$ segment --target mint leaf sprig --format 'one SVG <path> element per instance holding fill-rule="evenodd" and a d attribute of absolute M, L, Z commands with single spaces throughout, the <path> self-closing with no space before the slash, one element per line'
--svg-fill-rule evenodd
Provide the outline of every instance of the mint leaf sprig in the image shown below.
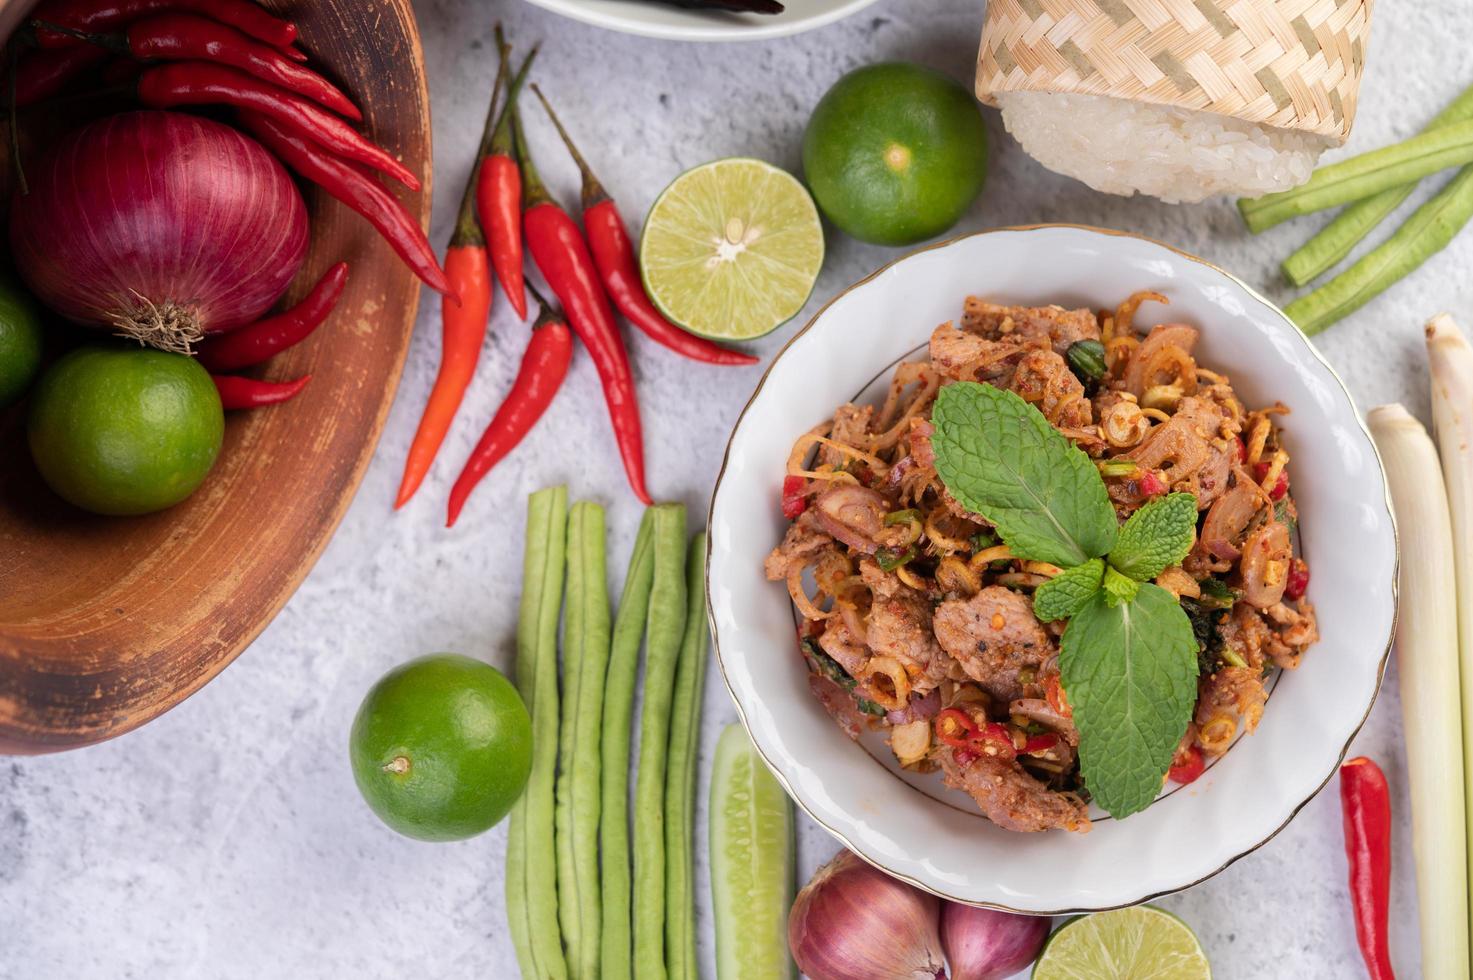
<path fill-rule="evenodd" d="M 1059 565 L 1064 571 L 1034 591 L 1034 612 L 1041 621 L 1068 619 L 1061 643 L 1060 671 L 1080 736 L 1079 756 L 1083 778 L 1095 801 L 1117 819 L 1141 811 L 1157 797 L 1177 746 L 1190 721 L 1196 700 L 1197 648 L 1190 621 L 1174 596 L 1149 581 L 1184 558 L 1196 537 L 1196 496 L 1177 492 L 1144 505 L 1120 526 L 1097 467 L 1035 408 L 1014 393 L 973 382 L 960 382 L 941 389 L 932 416 L 936 469 L 949 493 L 967 509 L 989 520 L 1016 557 Z"/>

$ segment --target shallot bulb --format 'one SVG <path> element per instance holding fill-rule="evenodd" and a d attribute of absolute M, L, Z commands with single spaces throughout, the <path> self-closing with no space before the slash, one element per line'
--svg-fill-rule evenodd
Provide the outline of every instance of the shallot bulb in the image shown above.
<path fill-rule="evenodd" d="M 1050 932 L 1051 920 L 1048 916 L 1034 916 L 1010 913 L 946 902 L 941 911 L 940 936 L 952 973 L 952 980 L 1002 980 L 1024 969 L 1037 958 Z"/>
<path fill-rule="evenodd" d="M 51 309 L 76 323 L 107 328 L 163 349 L 185 352 L 206 333 L 227 330 L 255 321 L 282 295 L 304 261 L 310 233 L 303 197 L 281 163 L 260 144 L 234 129 L 209 119 L 172 112 L 139 111 L 97 119 L 59 140 L 38 162 L 26 168 L 31 192 L 14 197 L 9 235 L 16 267 L 36 296 Z"/>
<path fill-rule="evenodd" d="M 935 980 L 946 977 L 938 929 L 940 900 L 877 870 L 847 850 L 841 850 L 798 894 L 789 917 L 789 948 L 800 970 L 813 980 Z"/>

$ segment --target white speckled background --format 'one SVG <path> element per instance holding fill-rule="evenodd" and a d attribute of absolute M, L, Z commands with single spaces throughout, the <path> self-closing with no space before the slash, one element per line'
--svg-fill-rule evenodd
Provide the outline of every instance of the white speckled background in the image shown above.
<path fill-rule="evenodd" d="M 346 764 L 346 732 L 362 693 L 390 665 L 431 650 L 456 650 L 510 665 L 525 494 L 555 480 L 610 507 L 612 581 L 617 587 L 639 513 L 611 448 L 593 368 L 580 352 L 565 390 L 536 435 L 487 480 L 453 534 L 440 528 L 447 486 L 508 385 L 526 333 L 499 301 L 481 372 L 428 484 L 404 514 L 388 509 L 405 451 L 435 369 L 438 303 L 428 303 L 381 449 L 341 530 L 296 597 L 250 650 L 206 690 L 147 728 L 111 743 L 56 757 L 0 760 L 0 977 L 10 980 L 121 978 L 502 978 L 516 975 L 501 900 L 504 829 L 454 846 L 412 843 L 383 828 L 361 804 Z M 969 82 L 982 15 L 979 0 L 882 0 L 853 19 L 793 39 L 724 47 L 655 42 L 593 30 L 514 1 L 424 0 L 418 3 L 434 100 L 437 173 L 433 240 L 445 242 L 493 77 L 491 20 L 503 16 L 515 42 L 546 41 L 537 74 L 633 221 L 680 170 L 720 155 L 755 155 L 796 170 L 805 116 L 826 87 L 848 68 L 889 57 L 924 61 Z M 1361 975 L 1348 906 L 1338 804 L 1333 783 L 1278 838 L 1206 884 L 1162 902 L 1198 929 L 1221 979 L 1349 977 Z M 989 111 L 994 150 L 990 185 L 961 228 L 1046 221 L 1082 222 L 1142 232 L 1207 257 L 1282 300 L 1273 267 L 1315 224 L 1301 221 L 1251 239 L 1227 201 L 1180 208 L 1103 196 L 1042 170 L 1013 146 Z M 1473 7 L 1465 0 L 1380 0 L 1352 151 L 1408 136 L 1473 78 Z M 1446 307 L 1473 324 L 1473 232 L 1319 342 L 1363 407 L 1398 398 L 1427 417 L 1420 321 Z M 674 358 L 636 334 L 632 341 L 645 410 L 652 490 L 703 513 L 728 429 L 757 378 L 757 371 L 705 368 Z M 1355 749 L 1381 761 L 1396 792 L 1393 952 L 1401 976 L 1420 975 L 1395 668 Z M 830 235 L 829 258 L 809 310 L 896 254 Z M 554 191 L 571 204 L 577 181 L 536 111 L 529 125 Z M 716 675 L 708 682 L 704 745 L 735 715 Z M 799 846 L 803 877 L 835 849 L 827 835 L 805 821 Z M 793 332 L 790 324 L 756 346 L 769 355 Z M 702 904 L 703 955 L 710 965 L 710 921 Z"/>

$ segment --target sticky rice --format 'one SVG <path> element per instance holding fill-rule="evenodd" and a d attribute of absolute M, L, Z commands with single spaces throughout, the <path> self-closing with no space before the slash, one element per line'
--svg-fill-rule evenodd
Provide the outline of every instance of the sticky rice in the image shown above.
<path fill-rule="evenodd" d="M 1336 142 L 1323 135 L 1262 125 L 1224 115 L 1105 96 L 1036 91 L 998 91 L 994 95 L 1006 127 L 1023 149 L 1050 170 L 1075 178 L 1100 191 L 1124 195 L 1140 193 L 1171 203 L 1196 202 L 1218 194 L 1255 196 L 1296 186 L 1309 178 L 1321 153 Z"/>

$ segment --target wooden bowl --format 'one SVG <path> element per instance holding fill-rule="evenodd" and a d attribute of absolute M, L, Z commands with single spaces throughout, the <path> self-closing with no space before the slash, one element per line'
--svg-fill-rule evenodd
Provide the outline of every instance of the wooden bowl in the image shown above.
<path fill-rule="evenodd" d="M 43 753 L 86 745 L 127 732 L 178 704 L 218 674 L 262 631 L 304 578 L 340 521 L 366 468 L 392 402 L 415 321 L 420 284 L 362 218 L 311 186 L 304 186 L 313 228 L 307 263 L 286 300 L 295 302 L 333 261 L 348 260 L 351 278 L 334 314 L 308 341 L 274 358 L 258 373 L 277 380 L 314 375 L 304 392 L 286 406 L 230 414 L 219 463 L 197 494 L 170 510 L 140 518 L 102 518 L 83 513 L 58 500 L 40 481 L 24 443 L 24 404 L 0 416 L 0 753 Z M 266 6 L 291 13 L 315 65 L 334 75 L 363 108 L 367 132 L 401 158 L 425 182 L 417 204 L 422 221 L 429 215 L 431 156 L 428 99 L 419 36 L 409 0 L 267 0 Z M 30 3 L 0 0 L 0 37 L 18 22 Z"/>

